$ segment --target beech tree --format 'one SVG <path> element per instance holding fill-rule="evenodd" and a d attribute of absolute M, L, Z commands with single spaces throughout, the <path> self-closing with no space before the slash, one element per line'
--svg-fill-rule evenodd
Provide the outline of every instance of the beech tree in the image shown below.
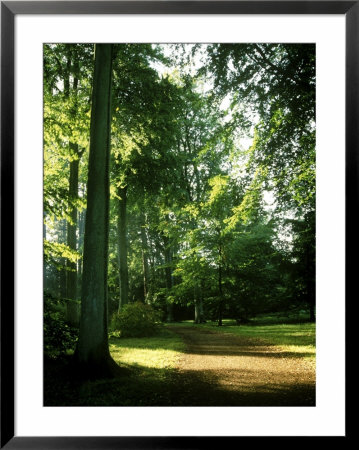
<path fill-rule="evenodd" d="M 111 118 L 112 44 L 95 44 L 95 61 L 93 85 L 90 133 L 90 142 L 89 165 L 87 189 L 87 209 L 85 227 L 81 309 L 80 329 L 76 352 L 76 358 L 81 367 L 91 375 L 107 375 L 112 374 L 117 365 L 110 356 L 108 344 L 108 319 L 107 288 L 108 242 L 109 210 L 109 169 Z"/>
<path fill-rule="evenodd" d="M 61 297 L 66 303 L 66 319 L 72 325 L 78 326 L 79 314 L 77 265 L 80 258 L 77 231 L 78 212 L 83 208 L 83 203 L 79 195 L 79 183 L 83 177 L 84 165 L 81 160 L 88 147 L 88 133 L 89 129 L 87 118 L 90 96 L 90 68 L 92 64 L 93 49 L 90 45 L 72 44 L 49 44 L 44 46 L 44 144 L 44 168 L 46 175 L 44 182 L 44 226 L 48 229 L 50 238 L 54 228 L 56 233 L 56 221 L 63 220 L 66 225 L 66 234 L 61 241 L 62 247 L 58 247 L 54 241 L 45 237 L 46 241 L 45 245 L 48 250 L 44 255 L 52 259 L 62 253 L 61 264 L 61 274 L 62 282 Z"/>

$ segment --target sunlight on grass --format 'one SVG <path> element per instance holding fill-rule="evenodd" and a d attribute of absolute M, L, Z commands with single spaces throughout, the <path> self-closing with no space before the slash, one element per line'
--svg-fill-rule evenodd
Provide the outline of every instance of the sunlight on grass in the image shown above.
<path fill-rule="evenodd" d="M 186 346 L 181 339 L 181 338 L 168 330 L 163 330 L 159 336 L 148 337 L 144 338 L 110 338 L 110 350 L 112 357 L 119 363 L 134 366 L 139 366 L 157 369 L 169 369 L 174 368 Z"/>
<path fill-rule="evenodd" d="M 301 356 L 312 364 L 315 364 L 316 350 L 316 325 L 313 323 L 284 323 L 262 324 L 263 322 L 271 320 L 271 317 L 267 317 L 254 320 L 252 324 L 238 326 L 234 320 L 224 319 L 222 327 L 218 327 L 216 322 L 209 322 L 199 325 L 194 324 L 193 321 L 186 321 L 179 325 L 200 327 L 212 330 L 212 331 L 222 333 L 228 333 L 263 340 L 264 343 L 278 346 L 284 352 L 296 354 Z"/>

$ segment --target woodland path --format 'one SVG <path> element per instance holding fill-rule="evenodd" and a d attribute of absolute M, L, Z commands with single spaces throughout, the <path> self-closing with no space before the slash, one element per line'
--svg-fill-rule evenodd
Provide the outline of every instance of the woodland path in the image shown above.
<path fill-rule="evenodd" d="M 181 399 L 182 406 L 315 406 L 315 370 L 314 366 L 295 353 L 285 352 L 279 347 L 267 343 L 262 340 L 225 333 L 219 333 L 198 327 L 168 326 L 171 330 L 182 337 L 187 347 L 186 351 L 178 365 L 174 382 L 177 392 L 172 392 L 173 398 Z"/>

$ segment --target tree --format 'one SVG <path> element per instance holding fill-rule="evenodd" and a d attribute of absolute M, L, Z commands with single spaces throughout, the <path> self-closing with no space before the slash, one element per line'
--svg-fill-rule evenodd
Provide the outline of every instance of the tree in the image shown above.
<path fill-rule="evenodd" d="M 76 351 L 76 358 L 82 370 L 87 372 L 92 376 L 105 376 L 112 375 L 117 366 L 109 354 L 107 324 L 108 320 L 107 289 L 108 241 L 109 209 L 109 167 L 110 145 L 111 109 L 112 50 L 112 44 L 96 44 L 91 117 L 89 167 L 87 189 L 87 208 L 85 228 L 83 273 L 82 282 L 81 316 L 79 338 Z"/>
<path fill-rule="evenodd" d="M 70 164 L 69 187 L 69 198 L 70 220 L 67 225 L 67 244 L 71 250 L 76 252 L 77 248 L 77 218 L 78 210 L 77 206 L 78 200 L 79 168 L 80 160 L 86 148 L 80 149 L 78 144 L 71 135 L 69 143 Z M 78 325 L 79 317 L 79 313 L 77 301 L 77 263 L 68 258 L 67 263 L 66 293 L 67 303 L 67 319 L 69 323 Z M 79 56 L 76 51 L 76 46 L 68 46 L 67 64 L 71 70 L 67 75 L 68 77 L 66 84 L 66 89 L 65 96 L 70 97 L 70 77 L 72 74 L 73 80 L 72 87 L 73 105 L 70 112 L 72 121 L 76 122 L 76 115 L 79 114 L 78 102 L 79 66 Z"/>
<path fill-rule="evenodd" d="M 315 45 L 311 44 L 214 44 L 208 46 L 208 63 L 202 70 L 213 77 L 216 93 L 223 97 L 230 96 L 233 122 L 254 137 L 254 145 L 251 157 L 251 170 L 256 171 L 259 167 L 266 173 L 265 178 L 266 188 L 273 191 L 280 206 L 302 216 L 303 212 L 315 210 L 315 89 L 316 85 L 315 68 Z"/>
<path fill-rule="evenodd" d="M 129 299 L 129 283 L 128 274 L 127 251 L 127 186 L 123 187 L 118 187 L 118 217 L 117 221 L 118 239 L 118 249 L 119 271 L 120 298 L 119 307 L 119 311 L 128 303 Z"/>
<path fill-rule="evenodd" d="M 296 196 L 292 184 L 302 172 L 312 177 L 307 179 L 306 189 L 309 194 L 314 190 L 313 170 L 315 163 L 314 154 L 315 138 L 315 46 L 311 44 L 247 44 L 243 45 L 227 44 L 215 44 L 208 46 L 208 57 L 207 73 L 213 73 L 217 93 L 223 96 L 232 94 L 233 119 L 250 128 L 256 125 L 258 141 L 254 157 L 258 163 L 263 164 L 270 169 L 276 189 L 288 200 Z M 257 119 L 253 121 L 253 114 L 257 114 Z M 301 194 L 305 194 L 304 188 Z"/>
<path fill-rule="evenodd" d="M 316 270 L 315 265 L 316 258 L 315 251 L 315 214 L 312 212 L 308 212 L 303 219 L 290 221 L 294 234 L 294 238 L 292 244 L 293 248 L 290 254 L 291 260 L 289 269 L 292 293 L 292 298 L 300 305 L 305 305 L 309 307 L 310 315 L 310 321 L 315 322 L 315 306 L 316 302 L 315 281 Z"/>
<path fill-rule="evenodd" d="M 231 98 L 232 122 L 254 136 L 247 172 L 263 184 L 264 188 L 271 192 L 275 200 L 275 206 L 271 216 L 275 216 L 278 228 L 287 229 L 289 220 L 294 224 L 290 227 L 295 265 L 286 267 L 292 274 L 291 279 L 296 279 L 294 297 L 303 299 L 307 297 L 307 302 L 310 306 L 312 320 L 314 315 L 315 267 L 315 192 L 315 46 L 311 44 L 214 44 L 207 47 L 208 60 L 201 70 L 213 78 L 215 94 Z M 306 228 L 300 230 L 298 235 L 296 228 Z"/>
<path fill-rule="evenodd" d="M 218 111 L 218 106 L 210 95 L 200 92 L 201 82 L 186 75 L 180 80 L 181 86 L 181 94 L 183 107 L 178 119 L 179 125 L 179 131 L 176 144 L 176 165 L 171 176 L 173 183 L 167 187 L 167 199 L 164 204 L 165 212 L 162 228 L 169 237 L 173 247 L 175 243 L 178 249 L 177 264 L 169 263 L 169 258 L 165 256 L 167 272 L 178 266 L 182 286 L 177 291 L 187 292 L 187 303 L 191 299 L 194 306 L 195 323 L 200 323 L 204 321 L 203 295 L 203 286 L 204 282 L 201 247 L 197 231 L 203 225 L 198 221 L 201 217 L 199 212 L 208 195 L 211 177 L 221 174 L 226 163 L 231 142 L 222 120 L 224 114 Z M 168 210 L 176 217 L 177 226 L 169 227 Z"/>
<path fill-rule="evenodd" d="M 60 294 L 62 301 L 66 300 L 66 316 L 67 322 L 73 325 L 78 325 L 79 315 L 77 290 L 78 286 L 77 265 L 80 258 L 77 242 L 77 221 L 78 211 L 83 208 L 83 203 L 79 196 L 79 181 L 83 176 L 85 164 L 81 163 L 81 158 L 88 146 L 88 133 L 89 129 L 87 118 L 90 96 L 90 69 L 93 65 L 92 57 L 94 48 L 86 44 L 46 44 L 44 48 L 44 208 L 45 227 L 49 229 L 49 238 L 45 244 L 46 252 L 44 257 L 54 260 L 54 256 L 60 251 L 53 238 L 57 235 L 56 224 L 58 220 L 66 220 L 66 237 L 62 241 L 63 262 L 59 268 L 64 279 L 61 283 L 62 287 Z"/>
<path fill-rule="evenodd" d="M 141 200 L 137 201 L 134 197 L 142 197 L 146 191 L 154 191 L 160 187 L 163 180 L 162 175 L 170 161 L 171 140 L 173 135 L 174 121 L 173 104 L 169 100 L 173 87 L 166 79 L 160 79 L 156 70 L 149 64 L 161 57 L 159 53 L 153 49 L 151 45 L 122 44 L 116 46 L 117 54 L 114 67 L 115 117 L 113 128 L 114 154 L 112 170 L 113 197 L 117 203 L 118 256 L 120 297 L 119 309 L 129 301 L 128 243 L 128 210 Z M 144 257 L 144 279 L 148 270 Z M 146 256 L 146 248 L 142 253 Z"/>

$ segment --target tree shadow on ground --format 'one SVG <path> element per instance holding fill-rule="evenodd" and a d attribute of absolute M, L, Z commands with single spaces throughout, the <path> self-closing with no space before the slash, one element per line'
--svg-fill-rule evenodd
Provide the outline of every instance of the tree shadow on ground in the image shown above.
<path fill-rule="evenodd" d="M 308 352 L 284 351 L 280 351 L 275 346 L 267 345 L 258 345 L 256 349 L 251 346 L 229 346 L 225 344 L 214 344 L 216 345 L 201 346 L 197 348 L 194 345 L 191 349 L 191 354 L 216 356 L 239 356 L 252 357 L 275 358 L 291 358 L 312 357 L 314 353 Z"/>
<path fill-rule="evenodd" d="M 258 377 L 258 373 L 247 369 L 241 370 L 226 370 L 224 376 L 218 377 L 218 372 L 208 370 L 201 372 L 188 370 L 180 376 L 181 385 L 179 396 L 184 404 L 191 406 L 315 406 L 315 385 L 310 383 L 300 382 L 281 381 L 281 382 L 266 381 L 265 377 Z M 178 376 L 178 374 L 174 374 L 174 377 Z"/>
<path fill-rule="evenodd" d="M 275 344 L 266 341 L 260 338 L 259 339 L 250 337 L 237 335 L 228 333 L 224 334 L 205 329 L 179 328 L 174 326 L 170 328 L 182 337 L 187 346 L 190 350 L 191 354 L 215 356 L 234 356 L 282 358 L 291 358 L 312 357 L 314 352 L 308 351 L 301 352 L 293 351 L 283 351 Z M 294 349 L 297 346 L 293 345 Z"/>

